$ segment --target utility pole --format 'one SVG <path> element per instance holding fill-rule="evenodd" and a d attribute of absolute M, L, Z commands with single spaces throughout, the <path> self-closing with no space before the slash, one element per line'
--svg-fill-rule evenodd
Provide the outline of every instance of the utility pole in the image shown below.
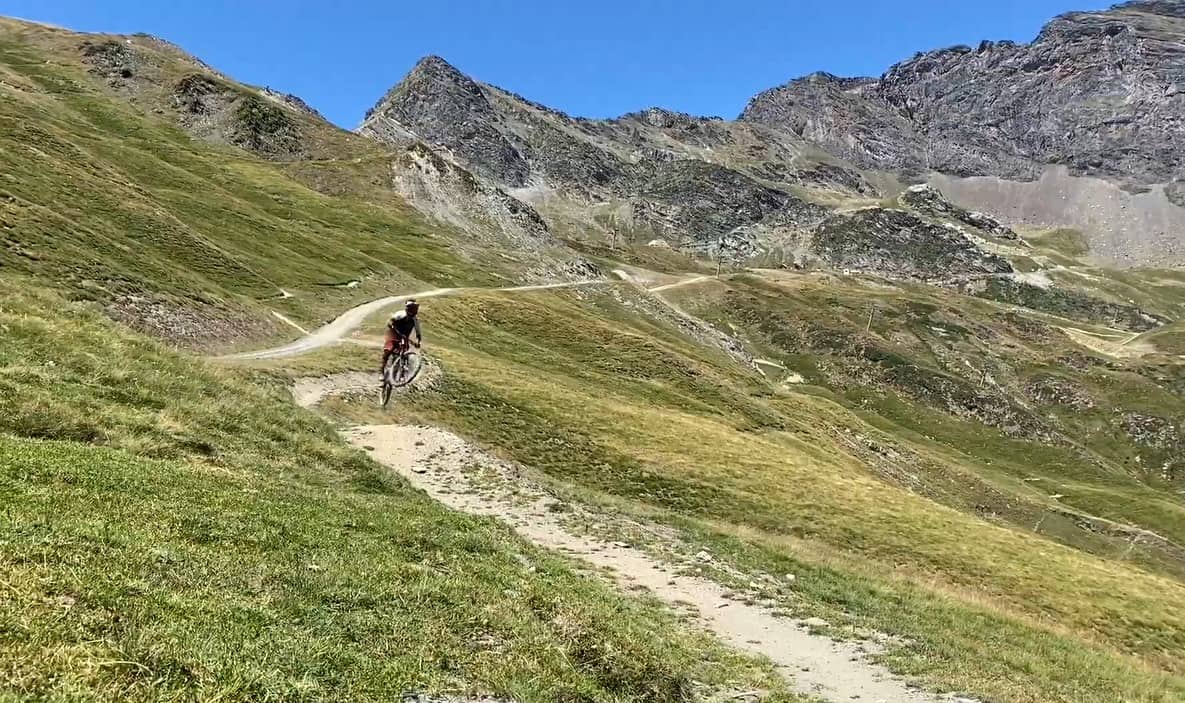
<path fill-rule="evenodd" d="M 722 236 L 719 236 L 717 243 L 717 255 L 716 278 L 719 279 L 721 270 L 722 246 Z"/>

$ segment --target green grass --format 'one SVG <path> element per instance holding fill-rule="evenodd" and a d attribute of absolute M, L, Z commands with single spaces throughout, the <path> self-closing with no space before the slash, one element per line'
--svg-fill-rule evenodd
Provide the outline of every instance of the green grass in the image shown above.
<path fill-rule="evenodd" d="M 5 507 L 0 522 L 0 699 L 179 699 L 391 700 L 408 688 L 503 695 L 521 701 L 687 701 L 727 690 L 769 688 L 785 696 L 769 669 L 721 650 L 648 602 L 623 599 L 564 560 L 532 548 L 495 523 L 448 512 L 342 443 L 326 420 L 290 405 L 286 376 L 373 368 L 374 350 L 349 345 L 246 370 L 184 358 L 106 321 L 106 315 L 190 347 L 233 346 L 294 335 L 270 317 L 273 309 L 312 327 L 360 300 L 436 285 L 497 284 L 521 274 L 495 252 L 479 252 L 390 197 L 390 155 L 372 143 L 258 100 L 242 85 L 239 122 L 263 135 L 245 146 L 266 151 L 267 136 L 299 137 L 303 159 L 274 163 L 182 132 L 170 101 L 176 82 L 203 69 L 171 49 L 148 46 L 140 85 L 109 85 L 81 63 L 79 35 L 0 19 L 0 488 Z M 429 348 L 444 369 L 438 384 L 400 399 L 393 412 L 331 399 L 324 410 L 338 420 L 412 420 L 443 424 L 530 468 L 561 493 L 676 528 L 690 554 L 705 547 L 731 567 L 715 575 L 741 588 L 762 574 L 799 576 L 774 594 L 784 611 L 896 636 L 884 657 L 894 669 L 939 690 L 967 692 L 994 703 L 1172 703 L 1185 699 L 1185 499 L 1185 455 L 1170 439 L 1132 435 L 1132 416 L 1149 427 L 1185 427 L 1185 382 L 1176 323 L 1139 337 L 1160 352 L 1121 360 L 1082 350 L 1064 330 L 1103 335 L 1116 317 L 1138 326 L 1135 306 L 1177 320 L 1185 310 L 1179 273 L 1105 271 L 1082 266 L 1083 242 L 1075 232 L 1035 233 L 1026 269 L 1054 261 L 1063 293 L 999 291 L 1002 303 L 920 286 L 820 275 L 735 275 L 667 292 L 670 299 L 806 381 L 784 385 L 742 365 L 708 332 L 629 285 L 556 293 L 467 293 L 424 306 Z M 622 260 L 670 274 L 713 269 L 672 250 L 573 241 L 607 269 Z M 1164 539 L 1134 540 L 1132 529 L 1152 530 Z"/>
<path fill-rule="evenodd" d="M 1090 251 L 1085 238 L 1081 231 L 1065 228 L 1055 228 L 1037 231 L 1027 231 L 1023 233 L 1023 238 L 1026 242 L 1035 247 L 1049 250 L 1054 253 L 1074 259 L 1087 255 Z"/>
<path fill-rule="evenodd" d="M 224 344 L 289 333 L 268 315 L 271 307 L 312 325 L 327 314 L 385 291 L 459 282 L 486 283 L 505 280 L 497 268 L 464 262 L 451 250 L 447 231 L 429 227 L 389 193 L 379 199 L 371 186 L 350 188 L 358 179 L 349 172 L 362 166 L 344 157 L 356 155 L 368 165 L 383 157 L 376 146 L 358 137 L 338 136 L 327 123 L 319 129 L 342 143 L 344 192 L 328 195 L 309 188 L 319 180 L 302 167 L 265 162 L 232 148 L 196 142 L 178 128 L 106 93 L 88 76 L 73 45 L 47 55 L 44 38 L 31 31 L 6 31 L 0 42 L 0 75 L 28 91 L 5 90 L 0 106 L 0 171 L 8 175 L 0 179 L 0 265 L 5 270 L 72 287 L 77 297 L 100 301 L 152 332 L 164 335 L 134 301 L 145 300 L 170 313 L 177 338 L 188 339 L 183 319 L 188 312 L 224 324 L 209 324 L 204 336 Z M 353 279 L 365 282 L 356 289 L 333 289 L 323 285 Z M 284 289 L 295 297 L 277 300 Z"/>
<path fill-rule="evenodd" d="M 1048 492 L 1070 485 L 1080 487 L 1063 504 L 1179 535 L 1185 508 L 1164 485 L 1131 477 L 1107 461 L 1086 472 L 1076 449 L 1019 438 L 888 395 L 877 397 L 836 384 L 832 373 L 867 322 L 867 298 L 830 287 L 771 290 L 741 279 L 679 290 L 680 305 L 706 314 L 722 295 L 748 294 L 774 329 L 791 329 L 780 316 L 796 310 L 807 337 L 835 349 L 811 348 L 815 369 L 797 368 L 786 341 L 754 328 L 739 297 L 728 297 L 720 322 L 738 324 L 755 345 L 822 385 L 798 391 L 778 388 L 662 323 L 636 314 L 641 300 L 624 287 L 598 294 L 475 294 L 432 302 L 424 320 L 446 375 L 439 384 L 398 407 L 398 419 L 443 423 L 541 472 L 550 481 L 683 528 L 700 544 L 732 554 L 747 567 L 771 574 L 806 572 L 812 587 L 782 594 L 793 612 L 830 616 L 900 636 L 911 643 L 891 650 L 891 664 L 940 688 L 968 691 L 998 701 L 1173 701 L 1185 694 L 1181 613 L 1175 604 L 1185 594 L 1180 563 L 1160 553 L 1123 552 L 1125 542 L 1087 533 L 1053 511 Z M 874 329 L 907 331 L 970 346 L 981 332 L 945 295 L 880 293 Z M 868 457 L 856 437 L 902 456 L 924 485 L 945 487 L 930 499 Z M 1015 516 L 1049 517 L 1038 530 L 975 512 L 979 490 L 1003 504 L 1022 504 Z M 898 353 L 941 374 L 949 350 L 901 348 Z M 332 400 L 326 407 L 340 417 L 373 420 L 383 414 Z M 961 302 L 981 313 L 990 305 L 967 298 Z M 1042 475 L 1052 488 L 1023 480 Z M 945 498 L 961 513 L 933 501 Z"/>
<path fill-rule="evenodd" d="M 600 264 L 608 271 L 616 264 L 623 263 L 639 266 L 653 271 L 680 274 L 692 271 L 700 273 L 709 273 L 715 270 L 715 263 L 702 261 L 670 248 L 662 247 L 654 247 L 633 243 L 614 246 L 591 239 L 570 238 L 565 241 L 570 246 Z"/>
<path fill-rule="evenodd" d="M 1157 349 L 1165 353 L 1181 356 L 1185 356 L 1185 324 L 1178 322 L 1155 331 L 1146 337 L 1147 341 L 1151 342 Z"/>
<path fill-rule="evenodd" d="M 766 342 L 765 355 L 784 359 L 791 368 L 801 357 L 813 358 L 813 367 L 798 370 L 843 392 L 848 407 L 876 409 L 870 418 L 892 437 L 908 431 L 915 439 L 938 439 L 943 449 L 942 465 L 971 465 L 975 476 L 1011 474 L 1009 493 L 1015 493 L 1016 482 L 1036 474 L 1059 480 L 1102 482 L 1107 491 L 1126 484 L 1152 502 L 1180 487 L 1180 475 L 1167 484 L 1154 476 L 1132 473 L 1135 457 L 1142 454 L 1150 465 L 1157 456 L 1132 441 L 1119 425 L 1124 414 L 1135 412 L 1176 420 L 1182 413 L 1181 396 L 1147 369 L 1124 370 L 1115 362 L 1096 359 L 1097 366 L 1084 373 L 1066 365 L 1077 348 L 1055 329 L 1012 313 L 1002 314 L 968 298 L 952 298 L 918 286 L 895 295 L 881 294 L 871 303 L 865 290 L 803 287 L 790 291 L 760 285 L 744 287 L 738 281 L 727 299 L 731 315 L 720 320 L 741 323 L 752 339 Z M 1033 396 L 1029 386 L 1038 369 L 1059 374 L 1090 402 L 1089 408 L 1077 409 Z M 1179 544 L 1185 541 L 1179 518 L 1151 523 L 1152 529 L 1167 530 Z M 1122 521 L 1149 525 L 1140 515 L 1105 509 L 1103 515 Z M 701 307 L 692 299 L 689 306 L 710 316 L 719 315 L 710 299 Z M 870 306 L 877 310 L 871 329 L 864 331 Z M 965 419 L 978 419 L 998 430 L 985 432 L 981 423 L 968 424 Z M 1097 451 L 1098 456 L 1083 455 L 1081 444 Z"/>
<path fill-rule="evenodd" d="M 770 672 L 687 630 L 652 604 L 621 598 L 596 579 L 578 575 L 566 561 L 532 548 L 493 521 L 470 518 L 446 510 L 343 443 L 323 420 L 290 404 L 285 387 L 263 378 L 179 357 L 152 342 L 119 331 L 84 303 L 69 303 L 51 292 L 22 292 L 24 280 L 0 283 L 0 497 L 5 507 L 0 520 L 0 694 L 26 699 L 149 700 L 392 700 L 408 689 L 492 693 L 523 701 L 683 701 L 715 689 L 781 687 Z"/>

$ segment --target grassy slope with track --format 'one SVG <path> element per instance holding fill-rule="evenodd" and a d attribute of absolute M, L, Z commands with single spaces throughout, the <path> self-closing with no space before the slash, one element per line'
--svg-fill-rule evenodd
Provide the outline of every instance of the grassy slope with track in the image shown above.
<path fill-rule="evenodd" d="M 369 182 L 354 159 L 381 167 L 384 156 L 373 144 L 312 120 L 306 132 L 339 148 L 342 163 L 288 164 L 268 162 L 232 147 L 194 141 L 168 118 L 112 95 L 82 61 L 83 36 L 0 18 L 0 232 L 0 271 L 68 286 L 75 297 L 95 300 L 152 333 L 175 336 L 192 347 L 213 341 L 231 344 L 272 335 L 290 335 L 268 315 L 273 308 L 311 325 L 351 304 L 395 290 L 461 282 L 480 283 L 500 280 L 497 269 L 464 262 L 450 250 L 448 237 L 420 221 L 399 199 L 372 194 L 356 184 Z M 175 76 L 197 69 L 165 50 L 144 48 Z M 331 170 L 353 195 L 329 196 L 311 188 Z M 351 280 L 363 281 L 356 289 L 325 286 Z"/>
<path fill-rule="evenodd" d="M 563 560 L 533 549 L 501 526 L 446 511 L 343 444 L 329 425 L 292 405 L 283 384 L 271 377 L 210 367 L 121 328 L 102 314 L 125 318 L 178 344 L 223 345 L 292 333 L 268 326 L 272 308 L 312 325 L 360 299 L 433 284 L 504 282 L 498 266 L 468 264 L 449 247 L 454 233 L 425 225 L 399 202 L 370 185 L 386 166 L 380 150 L 343 132 L 320 135 L 353 159 L 276 163 L 189 137 L 147 105 L 115 97 L 80 62 L 82 35 L 0 19 L 0 438 L 0 585 L 0 700 L 392 700 L 408 689 L 496 694 L 523 701 L 687 700 L 719 690 L 782 688 L 769 669 L 724 651 L 649 603 L 623 598 Z M 176 75 L 203 69 L 176 59 L 173 50 L 142 40 Z M 360 277 L 357 289 L 319 286 Z"/>
<path fill-rule="evenodd" d="M 570 563 L 518 541 L 505 526 L 449 512 L 346 445 L 322 419 L 292 405 L 284 385 L 273 377 L 225 369 L 184 357 L 109 323 L 91 303 L 69 302 L 53 292 L 27 290 L 30 281 L 3 279 L 0 286 L 0 538 L 0 699 L 93 700 L 393 700 L 409 689 L 500 694 L 520 701 L 682 701 L 719 689 L 781 688 L 772 673 L 689 631 L 656 606 L 615 595 L 600 580 L 575 573 Z"/>
<path fill-rule="evenodd" d="M 7 521 L 1 557 L 8 590 L 0 633 L 4 685 L 11 693 L 111 698 L 197 696 L 389 699 L 397 679 L 430 687 L 492 690 L 526 700 L 686 699 L 693 683 L 762 685 L 767 674 L 671 627 L 657 610 L 615 598 L 491 525 L 445 513 L 342 446 L 325 423 L 290 406 L 272 378 L 208 368 L 108 325 L 96 311 L 119 316 L 141 299 L 200 320 L 222 345 L 284 333 L 264 324 L 272 307 L 311 324 L 361 299 L 428 284 L 479 283 L 502 277 L 457 257 L 446 234 L 425 225 L 375 185 L 386 155 L 349 135 L 325 132 L 314 150 L 347 150 L 350 158 L 276 163 L 191 139 L 169 120 L 148 116 L 161 95 L 125 102 L 95 80 L 78 58 L 78 36 L 3 20 L 0 31 L 0 266 L 3 282 L 0 454 Z M 1185 543 L 1185 513 L 1170 438 L 1152 432 L 1140 445 L 1125 428 L 1131 414 L 1183 424 L 1181 370 L 1168 353 L 1123 360 L 1085 352 L 1060 330 L 1105 337 L 1112 329 L 926 288 L 790 275 L 780 282 L 746 277 L 668 292 L 683 308 L 738 334 L 750 349 L 805 377 L 797 386 L 759 377 L 714 348 L 686 336 L 636 291 L 468 295 L 427 305 L 430 341 L 445 369 L 444 383 L 397 410 L 403 418 L 443 423 L 540 471 L 561 490 L 680 527 L 688 540 L 743 568 L 800 577 L 776 594 L 787 610 L 897 635 L 888 661 L 938 687 L 975 692 L 990 701 L 1169 702 L 1185 698 L 1184 562 L 1166 544 L 1130 538 L 1130 525 Z M 1179 274 L 1080 270 L 1083 287 L 1180 318 Z M 350 347 L 276 365 L 289 370 L 370 368 L 371 351 Z M 1072 234 L 1035 236 L 1043 260 L 1075 268 Z M 1168 352 L 1180 335 L 1172 327 L 1140 336 Z M 374 419 L 374 411 L 331 400 L 340 417 Z M 359 289 L 320 288 L 320 284 L 363 278 Z M 74 304 L 39 287 L 64 285 Z"/>
<path fill-rule="evenodd" d="M 1139 451 L 1103 419 L 1129 407 L 1179 414 L 1181 397 L 1136 371 L 1103 369 L 1058 372 L 1090 388 L 1098 404 L 1091 414 L 1062 413 L 1057 424 L 1042 412 L 1032 415 L 1074 440 L 1061 443 L 1007 435 L 976 420 L 933 410 L 933 398 L 915 398 L 893 385 L 893 361 L 963 384 L 962 358 L 989 359 L 1001 388 L 1020 383 L 1062 354 L 1082 353 L 1064 336 L 1022 343 L 1029 333 L 996 304 L 915 286 L 890 289 L 791 275 L 781 285 L 743 276 L 669 291 L 684 309 L 738 328 L 753 349 L 806 377 L 800 386 L 767 380 L 678 332 L 658 317 L 644 315 L 646 295 L 628 289 L 521 295 L 477 294 L 431 302 L 424 320 L 446 375 L 438 387 L 411 399 L 397 411 L 402 419 L 443 423 L 539 471 L 562 490 L 683 528 L 692 542 L 760 573 L 799 575 L 776 595 L 789 611 L 889 633 L 908 643 L 892 649 L 888 661 L 940 688 L 971 692 L 997 701 L 1174 701 L 1185 695 L 1184 620 L 1178 604 L 1185 595 L 1183 555 L 1078 525 L 1082 515 L 1156 530 L 1179 544 L 1185 540 L 1185 503 L 1175 492 L 1182 485 L 1130 467 L 1124 460 Z M 365 364 L 365 351 L 351 350 L 308 361 L 285 361 L 290 373 L 330 365 Z M 384 415 L 363 405 L 335 399 L 326 406 L 343 419 L 375 421 Z M 804 327 L 823 331 L 813 349 L 787 336 Z M 865 334 L 868 304 L 874 300 L 879 316 Z M 853 355 L 859 345 L 895 354 Z M 938 362 L 935 349 L 952 355 Z"/>

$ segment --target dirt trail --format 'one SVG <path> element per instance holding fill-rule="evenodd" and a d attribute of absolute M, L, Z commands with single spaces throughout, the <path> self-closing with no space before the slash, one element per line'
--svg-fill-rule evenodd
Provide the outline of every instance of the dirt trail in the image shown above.
<path fill-rule="evenodd" d="M 696 284 L 717 278 L 716 276 L 706 275 L 701 275 L 658 286 L 648 288 L 649 292 L 656 293 L 680 287 Z"/>
<path fill-rule="evenodd" d="M 680 573 L 677 565 L 666 564 L 642 550 L 620 542 L 609 542 L 568 529 L 564 516 L 571 508 L 555 511 L 558 501 L 525 480 L 517 468 L 477 449 L 449 431 L 427 426 L 372 425 L 345 430 L 346 438 L 444 504 L 461 511 L 501 519 L 538 546 L 566 553 L 612 573 L 615 582 L 626 588 L 643 587 L 673 608 L 689 612 L 708 630 L 736 649 L 769 658 L 800 693 L 816 695 L 834 703 L 857 700 L 872 703 L 930 703 L 961 700 L 927 693 L 911 687 L 868 659 L 876 644 L 839 642 L 811 633 L 806 623 L 775 615 L 767 608 L 739 600 L 722 586 L 706 578 Z"/>
<path fill-rule="evenodd" d="M 377 397 L 379 387 L 377 373 L 350 372 L 318 377 L 308 377 L 297 379 L 292 389 L 294 401 L 302 407 L 309 408 L 314 406 L 330 395 L 354 394 L 370 391 Z"/>
<path fill-rule="evenodd" d="M 345 429 L 345 438 L 450 508 L 507 522 L 523 537 L 541 547 L 562 552 L 611 573 L 613 580 L 625 589 L 644 588 L 674 609 L 690 614 L 708 631 L 736 649 L 770 659 L 797 691 L 835 703 L 977 703 L 972 699 L 930 694 L 913 687 L 869 659 L 879 646 L 870 642 L 839 642 L 811 632 L 811 622 L 787 618 L 762 605 L 743 598 L 713 580 L 686 572 L 686 564 L 670 563 L 634 546 L 588 534 L 574 526 L 584 517 L 600 524 L 605 518 L 580 506 L 564 505 L 526 479 L 517 467 L 498 459 L 445 430 L 426 426 L 374 425 Z M 236 358 L 271 358 L 298 354 L 338 341 L 376 311 L 411 296 L 392 296 L 357 306 L 305 338 L 279 348 L 244 354 Z M 375 392 L 376 380 L 370 373 L 355 372 L 298 380 L 293 389 L 294 400 L 302 407 L 311 407 L 334 394 Z M 438 368 L 428 363 L 413 386 L 431 384 L 439 374 Z M 500 290 L 534 290 L 605 282 L 586 282 L 514 287 Z M 700 282 L 710 277 L 696 277 L 648 290 L 655 292 Z M 439 289 L 413 295 L 422 298 L 445 295 L 465 289 Z"/>
<path fill-rule="evenodd" d="M 600 523 L 604 517 L 578 506 L 555 511 L 558 501 L 523 478 L 518 468 L 474 447 L 449 431 L 425 426 L 373 425 L 344 430 L 345 437 L 445 505 L 474 514 L 494 517 L 511 525 L 520 535 L 545 548 L 561 551 L 612 573 L 615 581 L 626 588 L 643 587 L 673 608 L 689 612 L 706 629 L 734 648 L 771 659 L 798 691 L 838 703 L 856 700 L 874 703 L 976 703 L 971 699 L 930 694 L 912 687 L 869 659 L 879 646 L 868 642 L 839 642 L 811 632 L 809 623 L 776 615 L 771 609 L 750 601 L 736 599 L 736 594 L 708 578 L 683 572 L 682 565 L 670 563 L 627 544 L 591 536 L 574 527 L 571 511 Z M 237 358 L 271 358 L 298 354 L 338 341 L 376 311 L 411 296 L 394 296 L 359 305 L 301 340 L 278 348 L 241 355 Z M 298 380 L 293 389 L 294 400 L 303 407 L 311 407 L 333 394 L 375 392 L 376 380 L 370 373 L 355 372 Z M 440 370 L 429 362 L 413 385 L 421 387 L 433 383 Z M 587 285 L 606 281 L 588 281 L 501 289 L 517 291 Z M 655 292 L 708 280 L 705 275 L 650 289 Z M 446 295 L 464 289 L 440 289 L 414 294 L 418 299 Z"/>
<path fill-rule="evenodd" d="M 1114 358 L 1138 358 L 1148 354 L 1156 353 L 1157 349 L 1151 342 L 1141 340 L 1137 341 L 1145 333 L 1131 333 L 1116 331 L 1116 334 L 1091 333 L 1074 327 L 1065 326 L 1059 328 L 1079 345 Z"/>
<path fill-rule="evenodd" d="M 357 328 L 374 313 L 410 298 L 425 299 L 450 295 L 466 291 L 482 290 L 512 292 L 531 291 L 604 284 L 608 280 L 590 280 L 486 289 L 478 288 L 441 288 L 402 295 L 384 297 L 361 304 L 347 310 L 332 321 L 297 340 L 278 347 L 228 355 L 220 358 L 244 360 L 281 358 L 295 356 L 337 343 Z"/>
<path fill-rule="evenodd" d="M 570 527 L 574 517 L 600 517 L 569 504 L 557 511 L 560 502 L 525 478 L 519 468 L 478 449 L 450 431 L 428 426 L 370 425 L 343 430 L 345 438 L 447 506 L 468 513 L 496 518 L 511 525 L 521 536 L 542 547 L 562 552 L 609 572 L 622 588 L 644 588 L 674 609 L 690 613 L 706 629 L 733 648 L 770 659 L 800 693 L 814 695 L 833 703 L 846 703 L 856 700 L 872 703 L 977 703 L 971 699 L 933 695 L 912 687 L 867 658 L 878 649 L 874 643 L 839 642 L 811 633 L 809 623 L 775 615 L 771 609 L 746 601 L 710 579 L 681 572 L 680 565 L 667 563 L 629 544 L 590 536 Z M 376 381 L 370 374 L 355 372 L 298 380 L 292 394 L 301 407 L 311 407 L 332 394 L 372 392 Z M 434 365 L 427 365 L 413 385 L 431 384 L 440 372 Z"/>
<path fill-rule="evenodd" d="M 929 694 L 912 687 L 867 658 L 878 648 L 876 644 L 839 642 L 811 633 L 808 623 L 779 616 L 761 605 L 741 600 L 720 584 L 703 577 L 681 573 L 680 565 L 667 563 L 640 549 L 573 530 L 573 510 L 586 511 L 569 505 L 557 511 L 560 502 L 524 478 L 519 468 L 472 446 L 463 439 L 443 429 L 426 426 L 372 425 L 345 429 L 344 437 L 450 508 L 473 514 L 493 517 L 508 523 L 523 537 L 544 548 L 560 551 L 611 573 L 614 580 L 624 588 L 644 588 L 676 610 L 690 613 L 709 631 L 736 649 L 769 658 L 800 693 L 815 695 L 833 703 L 857 700 L 872 703 L 971 703 L 975 701 Z M 298 380 L 293 391 L 297 404 L 309 408 L 332 394 L 373 391 L 374 379 L 366 373 L 350 373 Z M 431 384 L 437 370 L 427 365 L 415 385 Z"/>
<path fill-rule="evenodd" d="M 329 396 L 349 394 L 368 394 L 378 398 L 380 388 L 377 373 L 355 371 L 315 377 L 304 377 L 296 380 L 292 389 L 293 400 L 301 407 L 311 408 Z M 395 392 L 397 397 L 409 388 L 424 389 L 432 386 L 441 376 L 440 367 L 430 359 L 425 359 L 419 373 L 407 388 L 396 388 Z"/>
<path fill-rule="evenodd" d="M 300 355 L 340 342 L 348 335 L 362 325 L 367 318 L 381 310 L 411 298 L 426 299 L 473 291 L 521 292 L 585 286 L 612 283 L 611 279 L 588 280 L 496 288 L 458 287 L 454 288 L 440 288 L 403 295 L 389 296 L 369 301 L 350 308 L 328 323 L 299 339 L 284 345 L 261 350 L 242 352 L 219 357 L 226 360 L 253 360 L 282 358 Z M 697 276 L 676 282 L 647 289 L 651 294 L 683 286 L 708 281 L 713 276 Z M 633 281 L 632 277 L 624 271 L 614 269 L 613 274 L 620 280 Z M 273 312 L 282 321 L 304 332 L 302 328 L 293 321 L 279 313 Z"/>

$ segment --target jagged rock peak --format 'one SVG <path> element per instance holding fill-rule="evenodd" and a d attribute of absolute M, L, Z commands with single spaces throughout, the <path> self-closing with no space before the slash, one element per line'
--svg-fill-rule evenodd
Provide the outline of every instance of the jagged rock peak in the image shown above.
<path fill-rule="evenodd" d="M 1098 12 L 1067 13 L 1051 20 L 1032 43 L 981 42 L 976 50 L 962 45 L 919 54 L 890 68 L 879 80 L 842 79 L 816 73 L 755 96 L 740 119 L 796 133 L 861 166 L 918 174 L 931 170 L 958 176 L 997 176 L 1013 180 L 1035 180 L 1047 165 L 1067 165 L 1073 175 L 1093 175 L 1139 186 L 1166 182 L 1185 174 L 1185 92 L 1178 88 L 1185 80 L 1185 0 L 1145 0 Z"/>
<path fill-rule="evenodd" d="M 387 141 L 392 134 L 407 135 L 434 145 L 445 145 L 475 172 L 512 187 L 523 186 L 531 171 L 524 157 L 497 128 L 501 118 L 491 104 L 485 88 L 437 55 L 424 58 L 368 112 L 359 132 Z"/>
<path fill-rule="evenodd" d="M 443 58 L 437 55 L 428 55 L 421 58 L 408 73 L 404 80 L 413 79 L 419 77 L 435 79 L 445 78 L 457 82 L 474 82 L 467 75 Z"/>
<path fill-rule="evenodd" d="M 1111 10 L 1130 10 L 1153 14 L 1179 18 L 1185 18 L 1185 3 L 1181 0 L 1131 0 L 1114 5 Z"/>
<path fill-rule="evenodd" d="M 816 71 L 796 80 L 811 83 L 834 84 L 845 89 L 871 84 L 877 82 L 876 78 L 860 76 L 852 77 L 846 77 L 840 76 L 824 71 Z"/>
<path fill-rule="evenodd" d="M 478 84 L 440 56 L 428 55 L 419 60 L 400 82 L 390 89 L 367 113 L 367 118 L 382 109 L 385 103 L 390 103 L 401 95 L 416 93 L 429 97 L 432 92 L 443 90 L 448 91 L 459 91 L 473 95 L 480 95 L 480 88 Z"/>
<path fill-rule="evenodd" d="M 620 122 L 632 121 L 647 124 L 654 127 L 665 128 L 690 125 L 696 123 L 710 121 L 721 122 L 723 118 L 716 116 L 704 117 L 654 106 L 638 111 L 627 113 L 614 120 Z"/>

